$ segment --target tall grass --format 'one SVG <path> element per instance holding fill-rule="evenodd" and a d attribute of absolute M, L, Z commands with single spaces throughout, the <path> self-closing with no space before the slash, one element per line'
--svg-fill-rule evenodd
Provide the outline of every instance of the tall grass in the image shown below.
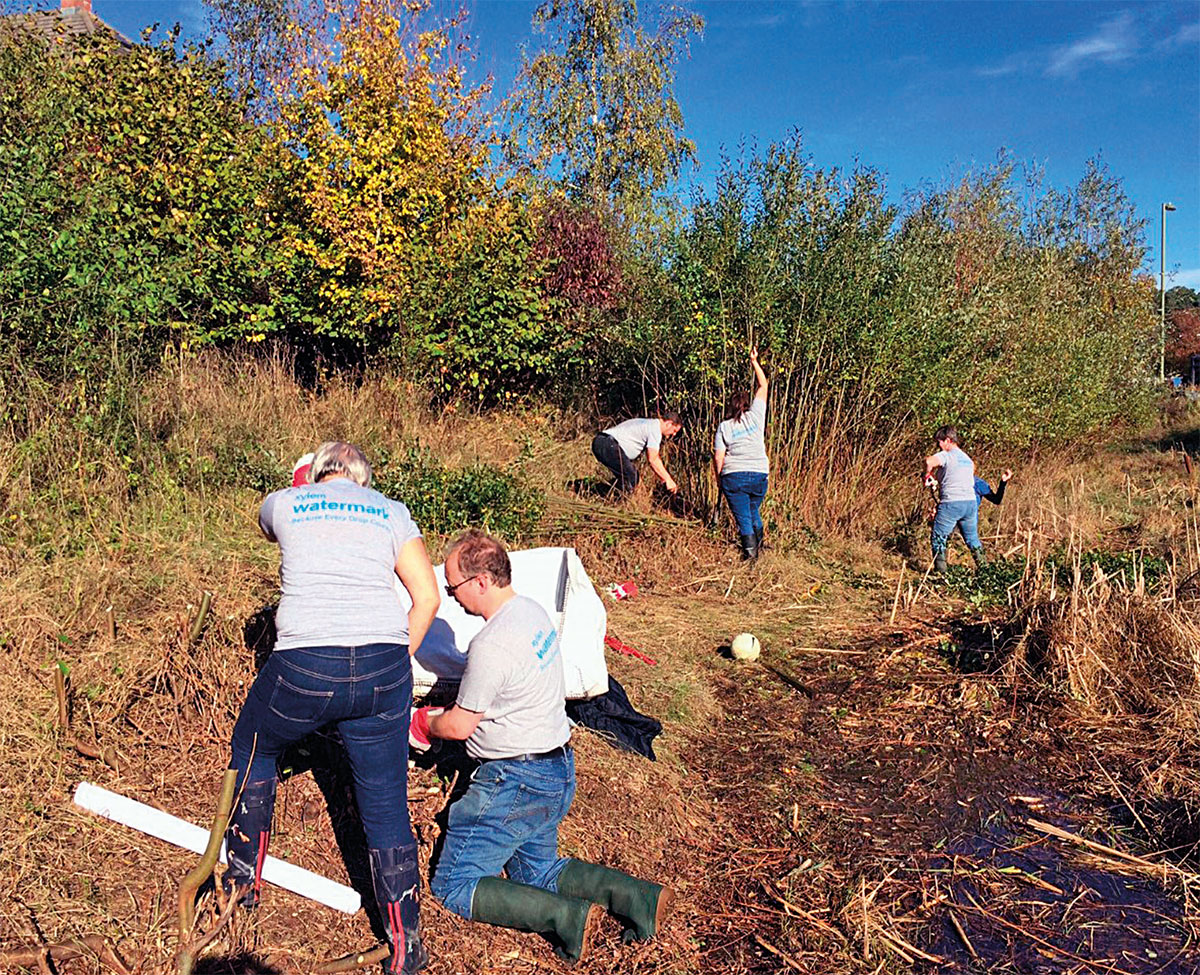
<path fill-rule="evenodd" d="M 322 441 L 342 438 L 360 445 L 379 469 L 383 487 L 404 487 L 414 510 L 427 514 L 433 531 L 453 531 L 474 515 L 498 528 L 525 529 L 537 515 L 537 499 L 506 469 L 513 456 L 510 443 L 488 452 L 491 420 L 438 416 L 429 408 L 429 395 L 400 377 L 385 373 L 362 379 L 333 375 L 317 391 L 296 381 L 293 362 L 285 356 L 229 355 L 211 352 L 165 365 L 151 375 L 112 373 L 101 388 L 86 388 L 77 382 L 55 385 L 28 375 L 5 383 L 0 444 L 0 500 L 7 515 L 0 529 L 0 542 L 46 559 L 104 549 L 136 532 L 138 524 L 193 525 L 196 513 L 217 497 L 244 506 L 248 513 L 265 492 L 288 485 L 293 460 Z"/>

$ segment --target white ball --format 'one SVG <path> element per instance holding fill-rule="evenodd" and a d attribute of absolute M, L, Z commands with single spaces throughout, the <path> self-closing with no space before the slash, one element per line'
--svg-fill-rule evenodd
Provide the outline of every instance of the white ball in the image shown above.
<path fill-rule="evenodd" d="M 745 632 L 737 635 L 731 643 L 731 650 L 733 657 L 739 660 L 750 661 L 756 660 L 759 656 L 761 648 L 759 640 L 751 633 Z"/>

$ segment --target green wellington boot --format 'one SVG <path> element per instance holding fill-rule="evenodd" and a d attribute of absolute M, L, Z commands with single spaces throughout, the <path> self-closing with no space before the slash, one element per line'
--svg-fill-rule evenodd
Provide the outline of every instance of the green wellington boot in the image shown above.
<path fill-rule="evenodd" d="M 982 568 L 987 564 L 987 560 L 984 548 L 981 546 L 970 550 L 976 566 L 977 570 Z"/>
<path fill-rule="evenodd" d="M 558 880 L 558 892 L 573 897 L 585 898 L 603 906 L 610 913 L 627 924 L 626 940 L 649 940 L 656 935 L 674 900 L 674 892 L 668 888 L 638 879 L 619 871 L 602 866 L 572 859 L 563 869 Z"/>
<path fill-rule="evenodd" d="M 495 877 L 485 877 L 477 883 L 471 906 L 471 919 L 509 928 L 540 933 L 551 938 L 558 954 L 573 960 L 581 960 L 586 956 L 596 927 L 603 914 L 598 905 L 590 901 Z"/>

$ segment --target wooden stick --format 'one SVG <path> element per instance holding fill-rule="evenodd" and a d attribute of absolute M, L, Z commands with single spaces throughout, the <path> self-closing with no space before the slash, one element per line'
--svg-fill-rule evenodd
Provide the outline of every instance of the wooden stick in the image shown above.
<path fill-rule="evenodd" d="M 801 965 L 779 949 L 775 947 L 755 933 L 754 939 L 760 946 L 783 961 L 786 964 L 797 971 L 804 972 L 805 970 Z"/>
<path fill-rule="evenodd" d="M 218 859 L 221 843 L 230 820 L 237 777 L 237 769 L 227 769 L 224 775 L 216 814 L 210 831 L 209 842 L 200 862 L 186 877 L 179 889 L 178 906 L 180 951 L 177 969 L 180 975 L 191 975 L 196 956 L 194 951 L 189 949 L 186 942 L 194 921 L 194 898 L 199 887 L 212 873 Z"/>
<path fill-rule="evenodd" d="M 106 765 L 114 769 L 118 769 L 118 754 L 114 746 L 100 746 L 98 743 L 94 745 L 74 739 L 73 744 L 78 753 L 85 757 L 96 760 L 100 760 Z"/>
<path fill-rule="evenodd" d="M 905 566 L 902 562 L 899 575 L 890 618 L 890 625 L 894 625 L 898 610 L 905 570 Z"/>
<path fill-rule="evenodd" d="M 117 634 L 114 609 L 114 605 L 109 605 L 105 611 L 106 627 L 109 642 L 110 646 L 115 644 Z"/>
<path fill-rule="evenodd" d="M 390 945 L 384 944 L 377 947 L 368 952 L 349 954 L 320 964 L 313 970 L 320 975 L 332 975 L 336 973 L 347 972 L 377 964 L 390 957 L 391 951 Z"/>
<path fill-rule="evenodd" d="M 47 958 L 58 962 L 67 961 L 93 955 L 119 975 L 130 975 L 130 970 L 127 964 L 107 941 L 101 935 L 87 935 L 79 941 L 48 945 L 36 948 L 19 948 L 0 951 L 0 964 L 8 971 L 10 966 L 23 967 L 43 963 Z M 48 971 L 47 967 L 42 969 Z"/>
<path fill-rule="evenodd" d="M 810 698 L 814 696 L 814 690 L 792 675 L 772 665 L 765 662 L 760 659 L 760 663 L 762 667 L 772 673 L 789 686 Z"/>
<path fill-rule="evenodd" d="M 802 918 L 826 933 L 831 935 L 843 944 L 848 944 L 848 940 L 844 934 L 832 926 L 786 900 L 770 883 L 764 881 L 764 888 L 768 895 L 785 909 L 785 912 Z"/>
<path fill-rule="evenodd" d="M 211 607 L 213 596 L 213 592 L 205 590 L 202 595 L 202 600 L 196 617 L 187 635 L 187 641 L 189 645 L 194 644 L 200 638 Z"/>
<path fill-rule="evenodd" d="M 234 912 L 239 905 L 238 891 L 234 891 L 230 895 L 228 900 L 217 921 L 212 928 L 192 944 L 188 949 L 193 957 L 198 956 L 203 949 L 216 938 L 219 933 L 229 924 Z"/>
<path fill-rule="evenodd" d="M 1200 881 L 1200 876 L 1165 862 L 1155 862 L 1082 837 L 1047 823 L 1027 818 L 1026 823 L 1035 830 L 1078 845 L 1097 853 L 1103 854 L 1128 864 L 1158 873 L 1171 872 L 1190 879 Z"/>
<path fill-rule="evenodd" d="M 1150 831 L 1140 816 L 1127 799 L 1116 781 L 1108 772 L 1096 757 L 1092 757 L 1097 766 L 1111 785 L 1123 803 L 1133 816 L 1143 831 L 1149 835 Z"/>
<path fill-rule="evenodd" d="M 64 731 L 69 731 L 69 714 L 65 683 L 65 674 L 61 665 L 56 663 L 54 670 L 55 680 L 55 690 L 58 707 L 58 719 L 60 728 Z"/>
<path fill-rule="evenodd" d="M 953 910 L 949 910 L 949 916 L 953 926 L 973 959 L 979 960 L 979 956 L 967 934 L 965 929 L 956 914 Z"/>

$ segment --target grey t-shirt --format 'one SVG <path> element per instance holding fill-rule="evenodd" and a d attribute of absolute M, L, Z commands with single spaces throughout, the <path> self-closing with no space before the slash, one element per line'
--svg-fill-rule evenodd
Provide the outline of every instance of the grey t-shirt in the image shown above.
<path fill-rule="evenodd" d="M 601 431 L 615 439 L 629 460 L 636 460 L 646 448 L 660 449 L 662 437 L 660 421 L 656 418 L 633 418 Z"/>
<path fill-rule="evenodd" d="M 718 425 L 713 449 L 727 451 L 721 471 L 722 475 L 741 472 L 769 473 L 769 463 L 765 448 L 766 401 L 756 397 L 747 411 L 738 420 L 725 420 Z"/>
<path fill-rule="evenodd" d="M 408 617 L 394 590 L 395 566 L 401 547 L 422 535 L 404 505 L 341 476 L 315 484 L 273 492 L 263 501 L 258 520 L 265 535 L 280 545 L 281 600 L 276 614 L 277 650 L 314 646 L 360 646 L 373 643 L 408 643 Z"/>
<path fill-rule="evenodd" d="M 960 449 L 955 447 L 947 451 L 940 451 L 932 455 L 941 461 L 941 466 L 935 469 L 940 485 L 940 500 L 952 502 L 963 501 L 976 501 L 973 460 Z"/>
<path fill-rule="evenodd" d="M 502 758 L 530 752 L 549 751 L 569 741 L 570 731 L 565 709 L 565 681 L 558 637 L 550 618 L 538 603 L 524 596 L 515 596 L 501 606 L 469 644 L 466 666 L 456 702 L 461 707 L 484 715 L 466 744 L 467 753 L 478 759 Z"/>

